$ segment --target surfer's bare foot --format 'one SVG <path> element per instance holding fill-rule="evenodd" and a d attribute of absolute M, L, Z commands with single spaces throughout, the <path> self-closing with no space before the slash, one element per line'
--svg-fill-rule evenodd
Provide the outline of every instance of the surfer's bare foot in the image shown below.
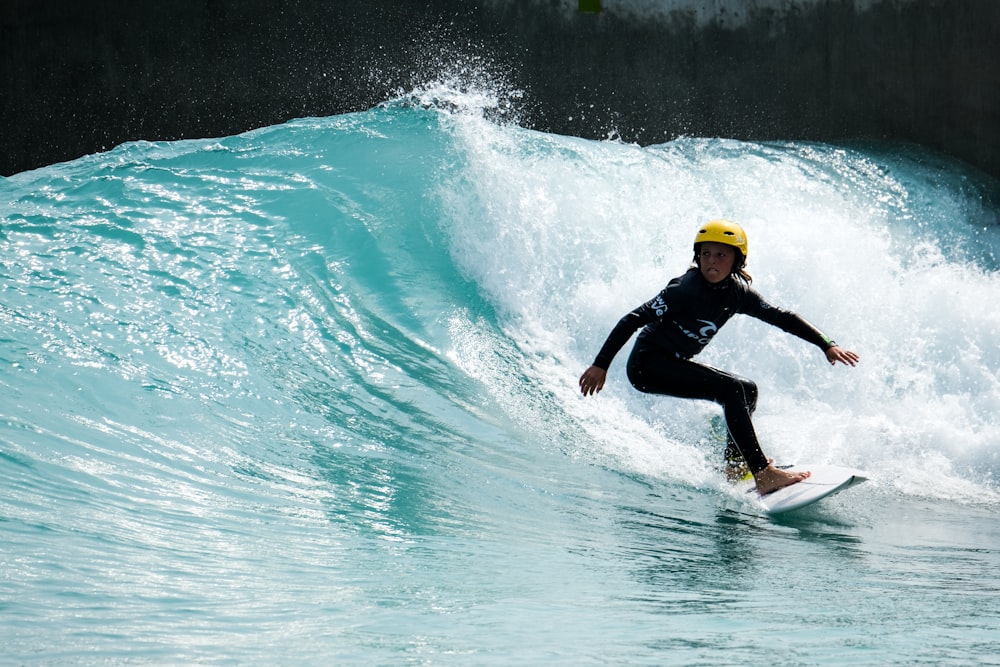
<path fill-rule="evenodd" d="M 724 471 L 727 481 L 732 482 L 739 482 L 752 480 L 753 476 L 748 466 L 742 458 L 736 458 L 732 459 L 727 459 Z M 773 466 L 775 460 L 769 457 L 767 460 L 769 466 Z"/>
<path fill-rule="evenodd" d="M 758 494 L 762 496 L 782 488 L 799 482 L 809 477 L 811 473 L 807 471 L 803 472 L 795 471 L 785 471 L 777 468 L 772 464 L 755 476 L 756 482 L 756 487 Z"/>

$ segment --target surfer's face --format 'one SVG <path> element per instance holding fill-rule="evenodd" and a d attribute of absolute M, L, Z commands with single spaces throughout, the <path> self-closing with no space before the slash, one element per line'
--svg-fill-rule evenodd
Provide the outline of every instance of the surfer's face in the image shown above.
<path fill-rule="evenodd" d="M 705 242 L 701 244 L 698 259 L 698 264 L 702 275 L 709 282 L 714 284 L 723 281 L 731 274 L 735 260 L 736 252 L 734 248 L 724 244 L 713 242 Z"/>

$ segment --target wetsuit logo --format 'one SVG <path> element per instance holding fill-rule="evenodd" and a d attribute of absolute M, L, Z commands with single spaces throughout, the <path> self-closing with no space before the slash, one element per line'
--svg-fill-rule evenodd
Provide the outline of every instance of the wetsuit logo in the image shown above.
<path fill-rule="evenodd" d="M 680 327 L 685 335 L 697 341 L 700 345 L 704 346 L 708 344 L 713 336 L 718 332 L 718 326 L 714 323 L 707 320 L 697 320 L 697 321 L 706 325 L 700 329 L 697 334 L 688 330 L 682 326 Z"/>
<path fill-rule="evenodd" d="M 662 295 L 657 295 L 653 300 L 651 305 L 654 310 L 657 317 L 662 317 L 667 310 L 667 306 L 664 299 Z"/>

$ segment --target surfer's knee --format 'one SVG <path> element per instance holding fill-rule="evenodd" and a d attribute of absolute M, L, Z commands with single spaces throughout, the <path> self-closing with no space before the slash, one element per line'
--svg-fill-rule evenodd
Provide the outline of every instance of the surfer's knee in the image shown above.
<path fill-rule="evenodd" d="M 741 379 L 741 384 L 744 397 L 744 401 L 751 413 L 755 411 L 758 398 L 758 387 L 753 381 L 746 379 Z"/>
<path fill-rule="evenodd" d="M 720 402 L 724 405 L 738 406 L 744 408 L 750 413 L 754 412 L 757 403 L 758 395 L 758 390 L 757 386 L 753 381 L 741 378 L 733 377 L 730 381 L 726 383 L 724 394 Z"/>
<path fill-rule="evenodd" d="M 638 364 L 628 363 L 626 367 L 626 374 L 627 378 L 633 387 L 640 392 L 644 391 L 642 385 L 642 372 L 640 367 L 639 369 Z"/>
<path fill-rule="evenodd" d="M 637 354 L 634 352 L 630 356 L 626 368 L 626 374 L 627 378 L 634 388 L 639 391 L 645 393 L 656 393 L 651 385 L 651 381 L 655 380 L 655 374 L 651 373 L 645 368 L 643 363 L 639 359 Z"/>

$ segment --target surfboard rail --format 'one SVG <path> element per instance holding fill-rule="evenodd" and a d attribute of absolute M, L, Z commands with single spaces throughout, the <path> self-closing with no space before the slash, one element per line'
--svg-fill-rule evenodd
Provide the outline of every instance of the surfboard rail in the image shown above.
<path fill-rule="evenodd" d="M 838 466 L 819 464 L 798 464 L 790 466 L 782 466 L 782 468 L 791 471 L 810 471 L 810 477 L 802 481 L 761 496 L 756 491 L 751 482 L 746 483 L 749 487 L 746 492 L 765 508 L 768 514 L 776 515 L 800 509 L 866 481 L 869 476 L 865 473 L 855 469 Z"/>

